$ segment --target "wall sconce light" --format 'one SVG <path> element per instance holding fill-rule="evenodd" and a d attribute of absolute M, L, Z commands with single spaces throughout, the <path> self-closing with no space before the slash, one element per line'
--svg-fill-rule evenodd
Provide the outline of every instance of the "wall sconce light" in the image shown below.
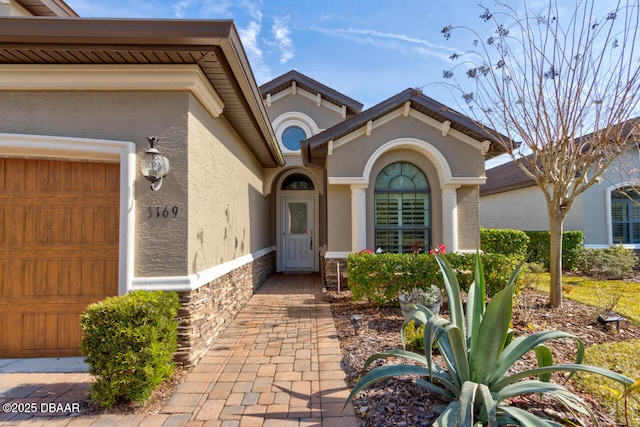
<path fill-rule="evenodd" d="M 151 182 L 151 189 L 155 191 L 159 190 L 162 186 L 163 178 L 168 174 L 170 169 L 169 164 L 169 160 L 158 151 L 155 146 L 159 138 L 153 136 L 147 137 L 150 147 L 145 152 L 141 160 L 140 168 L 142 173 L 145 177 L 145 178 Z"/>

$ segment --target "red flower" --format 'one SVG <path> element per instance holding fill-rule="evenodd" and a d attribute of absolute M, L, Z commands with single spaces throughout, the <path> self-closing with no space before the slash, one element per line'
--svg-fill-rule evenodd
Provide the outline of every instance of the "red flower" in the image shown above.
<path fill-rule="evenodd" d="M 374 251 L 369 249 L 365 249 L 361 250 L 358 254 L 360 254 L 358 255 L 366 253 L 367 254 L 374 254 Z"/>
<path fill-rule="evenodd" d="M 438 244 L 437 248 L 434 248 L 430 249 L 429 253 L 432 254 L 446 254 L 446 246 L 442 244 Z"/>

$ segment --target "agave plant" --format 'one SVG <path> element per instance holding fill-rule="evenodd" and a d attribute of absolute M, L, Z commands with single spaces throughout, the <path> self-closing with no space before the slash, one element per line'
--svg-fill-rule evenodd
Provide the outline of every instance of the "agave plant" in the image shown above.
<path fill-rule="evenodd" d="M 402 326 L 401 335 L 404 346 L 406 325 L 414 319 L 425 323 L 424 336 L 425 355 L 401 349 L 394 349 L 372 355 L 365 363 L 365 369 L 374 361 L 383 358 L 398 357 L 418 363 L 417 365 L 401 364 L 376 367 L 361 378 L 350 394 L 345 406 L 362 390 L 383 379 L 406 375 L 419 376 L 415 383 L 437 394 L 449 403 L 442 410 L 433 426 L 498 426 L 503 425 L 540 426 L 560 426 L 560 424 L 541 418 L 522 409 L 509 405 L 510 398 L 535 393 L 550 395 L 571 411 L 578 420 L 587 417 L 597 426 L 598 421 L 586 402 L 563 386 L 549 382 L 552 373 L 562 371 L 571 374 L 580 371 L 599 374 L 612 379 L 628 387 L 634 383 L 633 379 L 609 370 L 582 364 L 584 353 L 584 344 L 579 338 L 566 332 L 551 330 L 538 332 L 531 335 L 515 338 L 509 327 L 512 315 L 512 300 L 516 281 L 523 264 L 516 269 L 505 287 L 486 304 L 483 267 L 477 255 L 474 281 L 469 289 L 465 315 L 459 286 L 455 273 L 444 257 L 436 253 L 437 261 L 443 274 L 450 312 L 450 320 L 434 315 L 427 307 L 415 305 Z M 574 340 L 577 350 L 575 363 L 554 365 L 551 350 L 545 345 L 546 341 L 566 338 Z M 538 367 L 515 373 L 509 371 L 515 362 L 530 351 L 535 352 Z M 436 342 L 443 361 L 441 366 L 434 362 L 433 351 Z"/>

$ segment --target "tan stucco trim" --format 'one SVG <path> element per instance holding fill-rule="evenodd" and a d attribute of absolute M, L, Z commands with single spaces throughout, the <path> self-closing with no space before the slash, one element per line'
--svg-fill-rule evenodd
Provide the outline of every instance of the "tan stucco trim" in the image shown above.
<path fill-rule="evenodd" d="M 212 116 L 217 117 L 223 112 L 224 104 L 221 98 L 202 72 L 199 66 L 193 64 L 161 65 L 152 64 L 146 65 L 76 64 L 71 65 L 43 64 L 15 65 L 11 64 L 0 65 L 0 90 L 91 90 L 95 91 L 156 90 L 188 90 L 198 99 Z"/>
<path fill-rule="evenodd" d="M 370 136 L 374 133 L 376 129 L 396 119 L 409 116 L 435 129 L 440 130 L 443 136 L 448 136 L 456 139 L 479 150 L 482 155 L 486 155 L 490 144 L 488 146 L 486 141 L 479 141 L 463 133 L 445 125 L 449 121 L 440 122 L 416 110 L 411 109 L 407 112 L 406 107 L 397 109 L 375 120 L 368 121 L 366 126 L 351 132 L 333 142 L 333 149 L 339 148 L 363 136 Z"/>
<path fill-rule="evenodd" d="M 299 95 L 314 102 L 319 106 L 325 107 L 338 114 L 342 115 L 346 107 L 344 106 L 338 106 L 322 98 L 320 93 L 316 94 L 309 92 L 302 88 L 292 85 L 292 86 L 281 91 L 275 94 L 268 93 L 265 101 L 265 105 L 270 106 L 272 103 L 289 95 Z M 317 96 L 320 95 L 320 98 Z"/>
<path fill-rule="evenodd" d="M 371 170 L 379 158 L 386 153 L 398 149 L 409 149 L 417 152 L 423 155 L 431 161 L 434 165 L 438 174 L 439 179 L 443 187 L 447 185 L 480 185 L 485 183 L 487 177 L 456 177 L 452 176 L 451 168 L 445 157 L 436 147 L 425 141 L 414 138 L 400 138 L 386 143 L 379 147 L 369 158 L 360 176 L 346 177 L 328 177 L 328 183 L 331 185 L 365 185 L 369 183 L 371 178 Z"/>
<path fill-rule="evenodd" d="M 119 294 L 122 295 L 130 290 L 133 277 L 135 232 L 135 212 L 134 189 L 136 166 L 135 144 L 134 142 L 36 135 L 14 134 L 0 134 L 0 156 L 8 156 L 30 158 L 40 158 L 64 160 L 120 162 L 120 207 L 119 230 Z"/>

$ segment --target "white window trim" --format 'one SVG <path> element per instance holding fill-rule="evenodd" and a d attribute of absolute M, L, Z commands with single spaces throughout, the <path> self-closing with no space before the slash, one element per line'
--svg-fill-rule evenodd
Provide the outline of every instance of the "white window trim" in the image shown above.
<path fill-rule="evenodd" d="M 307 139 L 321 131 L 313 119 L 309 116 L 303 113 L 294 111 L 281 114 L 271 123 L 280 146 L 283 154 L 300 154 L 300 150 L 289 150 L 284 144 L 282 140 L 283 133 L 288 127 L 297 126 L 303 130 Z"/>
<path fill-rule="evenodd" d="M 636 186 L 638 185 L 637 181 L 624 181 L 611 186 L 606 189 L 605 194 L 606 218 L 607 236 L 607 242 L 610 247 L 618 244 L 613 243 L 612 229 L 611 198 L 611 193 L 615 190 L 625 187 L 630 186 Z M 623 244 L 622 247 L 629 249 L 640 249 L 640 244 Z"/>

